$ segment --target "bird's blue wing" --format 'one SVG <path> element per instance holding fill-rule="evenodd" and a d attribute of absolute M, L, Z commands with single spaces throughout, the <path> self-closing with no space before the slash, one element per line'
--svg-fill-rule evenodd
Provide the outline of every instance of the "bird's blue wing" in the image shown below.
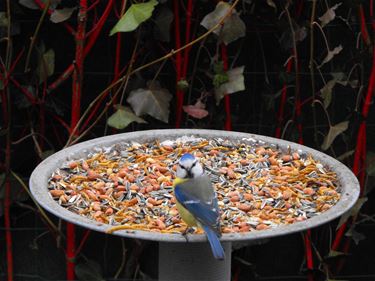
<path fill-rule="evenodd" d="M 217 224 L 219 213 L 215 203 L 213 202 L 210 204 L 203 202 L 197 197 L 190 193 L 179 184 L 175 186 L 175 194 L 177 201 L 185 207 L 201 224 L 216 228 Z"/>

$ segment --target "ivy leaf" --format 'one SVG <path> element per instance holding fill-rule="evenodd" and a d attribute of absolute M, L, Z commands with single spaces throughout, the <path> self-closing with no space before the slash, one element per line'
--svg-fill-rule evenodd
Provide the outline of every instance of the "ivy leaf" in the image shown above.
<path fill-rule="evenodd" d="M 359 198 L 352 208 L 346 212 L 342 215 L 336 228 L 337 231 L 350 217 L 355 216 L 358 214 L 363 205 L 368 199 L 367 197 L 363 197 Z"/>
<path fill-rule="evenodd" d="M 139 117 L 134 114 L 129 107 L 124 107 L 120 105 L 116 105 L 117 111 L 112 115 L 108 118 L 107 123 L 110 126 L 119 130 L 126 128 L 129 124 L 133 122 L 142 123 L 147 123 L 146 121 Z"/>
<path fill-rule="evenodd" d="M 332 92 L 333 88 L 336 84 L 337 80 L 335 79 L 331 79 L 333 80 L 328 81 L 325 86 L 321 89 L 320 90 L 321 96 L 323 99 L 323 103 L 325 108 L 327 109 L 331 102 L 332 98 Z"/>
<path fill-rule="evenodd" d="M 183 110 L 189 115 L 195 118 L 200 119 L 201 119 L 207 116 L 209 113 L 205 108 L 205 104 L 200 101 L 202 100 L 198 99 L 198 101 L 193 105 L 191 105 L 183 106 Z"/>
<path fill-rule="evenodd" d="M 321 22 L 321 26 L 323 27 L 333 20 L 336 17 L 335 10 L 343 3 L 342 2 L 335 4 L 335 5 L 328 9 L 327 10 L 319 19 Z"/>
<path fill-rule="evenodd" d="M 337 136 L 347 130 L 349 123 L 349 121 L 344 121 L 332 126 L 331 126 L 328 133 L 325 137 L 323 143 L 321 147 L 324 151 L 328 149 L 331 145 Z"/>
<path fill-rule="evenodd" d="M 225 83 L 220 85 L 219 87 L 215 88 L 215 92 L 216 104 L 218 105 L 223 97 L 227 94 L 235 93 L 236 92 L 245 90 L 244 77 L 243 73 L 244 71 L 244 66 L 234 68 L 230 70 L 226 73 L 228 77 L 228 82 Z"/>
<path fill-rule="evenodd" d="M 375 176 L 375 152 L 369 151 L 368 150 L 366 157 L 366 162 L 367 167 L 366 170 L 368 175 L 371 176 Z"/>
<path fill-rule="evenodd" d="M 169 104 L 172 98 L 171 94 L 165 89 L 161 88 L 157 82 L 149 83 L 148 88 L 142 88 L 135 90 L 131 91 L 127 100 L 130 104 L 136 115 L 139 116 L 145 114 L 147 114 L 153 117 L 166 123 L 168 123 L 169 111 Z"/>
<path fill-rule="evenodd" d="M 73 13 L 76 9 L 76 7 L 70 8 L 65 7 L 62 9 L 55 9 L 51 15 L 50 18 L 51 21 L 55 23 L 59 23 L 64 21 L 70 18 Z"/>
<path fill-rule="evenodd" d="M 246 33 L 246 27 L 244 23 L 239 16 L 235 9 L 233 10 L 230 16 L 225 19 L 223 25 L 218 27 L 212 32 L 217 35 L 218 35 L 221 40 L 227 45 L 232 42 L 238 39 L 238 38 L 245 37 Z M 204 17 L 200 24 L 208 30 L 212 28 L 227 14 L 230 9 L 231 5 L 225 2 L 220 1 L 216 6 L 215 10 Z"/>
<path fill-rule="evenodd" d="M 39 83 L 41 83 L 45 81 L 48 77 L 54 73 L 55 63 L 55 53 L 53 49 L 49 49 L 49 50 L 43 53 L 41 57 L 37 67 L 36 72 L 39 78 Z"/>
<path fill-rule="evenodd" d="M 173 22 L 174 16 L 173 12 L 167 7 L 163 6 L 159 11 L 155 18 L 155 24 L 156 26 L 154 30 L 154 37 L 159 40 L 165 42 L 169 42 L 170 40 L 170 31 L 171 23 Z"/>
<path fill-rule="evenodd" d="M 323 65 L 332 60 L 333 57 L 341 52 L 343 48 L 342 45 L 340 45 L 336 47 L 332 50 L 328 50 L 328 52 L 326 56 L 322 62 L 318 67 L 319 68 L 321 68 Z"/>
<path fill-rule="evenodd" d="M 81 281 L 105 281 L 105 280 L 102 276 L 101 265 L 96 262 L 92 260 L 88 260 L 82 263 L 78 263 L 75 268 L 75 272 L 77 276 L 77 278 Z"/>
<path fill-rule="evenodd" d="M 151 1 L 136 4 L 132 4 L 130 7 L 113 28 L 110 32 L 110 36 L 118 32 L 128 32 L 133 31 L 138 28 L 139 25 L 150 18 L 156 5 L 159 3 L 155 0 L 149 0 Z"/>

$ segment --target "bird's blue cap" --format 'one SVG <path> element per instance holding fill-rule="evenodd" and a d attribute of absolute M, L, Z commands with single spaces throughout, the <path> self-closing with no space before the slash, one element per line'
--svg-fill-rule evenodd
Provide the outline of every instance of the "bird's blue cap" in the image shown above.
<path fill-rule="evenodd" d="M 196 158 L 192 155 L 193 154 L 187 153 L 183 155 L 180 159 L 180 161 L 193 160 Z"/>

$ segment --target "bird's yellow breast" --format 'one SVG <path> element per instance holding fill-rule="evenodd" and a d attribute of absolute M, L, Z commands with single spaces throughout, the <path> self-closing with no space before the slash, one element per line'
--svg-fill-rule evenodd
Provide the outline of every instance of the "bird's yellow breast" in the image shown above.
<path fill-rule="evenodd" d="M 176 205 L 180 215 L 183 221 L 189 226 L 197 226 L 197 222 L 193 215 L 185 208 L 178 202 L 178 201 L 177 199 Z M 175 186 L 186 181 L 187 181 L 187 179 L 177 178 L 176 177 L 173 183 L 173 186 Z"/>

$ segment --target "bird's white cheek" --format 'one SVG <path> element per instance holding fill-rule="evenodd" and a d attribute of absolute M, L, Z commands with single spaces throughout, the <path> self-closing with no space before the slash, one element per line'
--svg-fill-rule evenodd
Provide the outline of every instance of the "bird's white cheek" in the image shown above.
<path fill-rule="evenodd" d="M 176 177 L 181 178 L 186 178 L 187 175 L 185 170 L 181 169 L 182 168 L 177 168 L 176 175 Z"/>

